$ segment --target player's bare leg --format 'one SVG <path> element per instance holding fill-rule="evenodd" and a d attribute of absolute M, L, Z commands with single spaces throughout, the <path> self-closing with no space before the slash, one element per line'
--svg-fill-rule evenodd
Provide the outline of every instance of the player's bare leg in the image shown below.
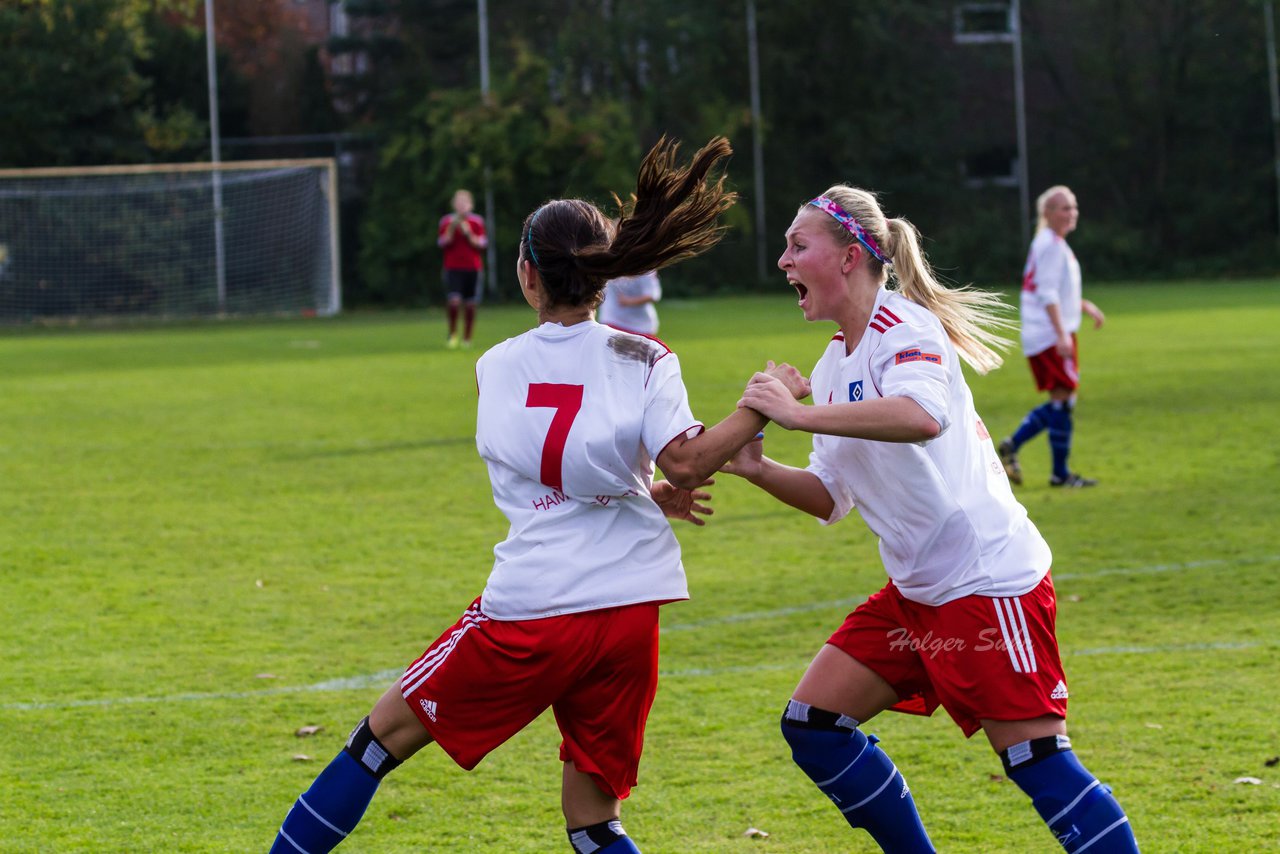
<path fill-rule="evenodd" d="M 828 644 L 821 648 L 805 672 L 793 693 L 793 700 L 843 714 L 864 724 L 899 700 L 892 687 L 876 673 L 838 648 Z"/>
<path fill-rule="evenodd" d="M 571 760 L 563 763 L 562 786 L 562 808 L 571 845 L 575 852 L 598 852 L 602 854 L 628 854 L 640 851 L 626 834 L 620 822 L 620 800 L 602 790 L 591 776 L 578 770 Z"/>
<path fill-rule="evenodd" d="M 389 687 L 379 699 L 369 716 L 370 727 L 379 740 L 399 762 L 403 762 L 434 740 L 405 700 L 400 685 L 396 683 Z"/>

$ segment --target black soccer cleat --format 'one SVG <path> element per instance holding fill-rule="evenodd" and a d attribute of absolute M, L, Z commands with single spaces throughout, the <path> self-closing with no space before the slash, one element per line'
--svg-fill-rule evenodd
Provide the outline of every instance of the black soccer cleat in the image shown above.
<path fill-rule="evenodd" d="M 1098 482 L 1097 479 L 1087 478 L 1075 473 L 1073 473 L 1064 478 L 1051 477 L 1049 484 L 1051 487 L 1074 488 L 1082 488 L 1095 486 Z"/>
<path fill-rule="evenodd" d="M 1010 439 L 1005 439 L 1000 442 L 997 449 L 1000 460 L 1010 482 L 1016 485 L 1021 485 L 1023 481 L 1021 468 L 1014 448 Z"/>

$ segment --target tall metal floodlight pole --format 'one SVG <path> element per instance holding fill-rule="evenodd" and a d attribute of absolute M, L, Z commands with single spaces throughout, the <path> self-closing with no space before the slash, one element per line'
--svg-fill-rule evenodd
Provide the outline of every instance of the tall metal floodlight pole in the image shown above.
<path fill-rule="evenodd" d="M 960 44 L 975 44 L 1008 42 L 1012 44 L 1017 146 L 1017 170 L 1016 181 L 1019 187 L 1023 243 L 1029 243 L 1031 235 L 1028 150 L 1026 132 L 1025 94 L 1023 67 L 1020 0 L 1009 0 L 1001 3 L 990 2 L 962 3 L 955 7 L 954 41 Z M 994 23 L 1002 17 L 1003 24 Z"/>
<path fill-rule="evenodd" d="M 227 299 L 226 286 L 225 251 L 223 225 L 223 205 L 221 171 L 217 168 L 220 161 L 220 138 L 215 39 L 214 0 L 205 0 L 207 78 L 208 82 L 211 147 L 211 161 L 214 167 L 211 174 L 213 195 L 217 307 L 220 314 L 225 312 Z"/>
<path fill-rule="evenodd" d="M 1274 24 L 1273 0 L 1268 0 L 1264 5 L 1267 56 L 1269 75 L 1272 128 L 1273 132 L 1274 164 L 1276 179 L 1277 205 L 1278 218 L 1280 215 L 1280 84 L 1277 79 L 1277 65 Z M 1280 239 L 1280 221 L 1278 221 L 1278 239 Z"/>
<path fill-rule="evenodd" d="M 1020 9 L 1020 0 L 1012 0 L 1010 7 L 1010 24 L 1013 50 L 1016 126 L 1018 153 L 1018 178 L 1020 190 L 1020 207 L 1022 222 L 1023 245 L 1029 244 L 1031 237 L 1028 149 L 1027 143 L 1022 45 L 1022 33 Z"/>
<path fill-rule="evenodd" d="M 755 0 L 746 0 L 746 17 L 748 40 L 750 89 L 753 135 L 753 152 L 755 195 L 755 226 L 757 250 L 757 275 L 760 282 L 766 278 L 766 245 L 765 194 L 762 137 L 762 117 Z"/>
<path fill-rule="evenodd" d="M 488 236 L 486 258 L 488 289 L 491 294 L 496 294 L 497 284 L 496 257 L 496 226 L 494 210 L 494 199 L 491 167 L 486 163 L 484 167 L 485 216 Z M 477 0 L 478 4 L 479 47 L 480 57 L 480 83 L 483 102 L 487 105 L 490 101 L 490 78 L 487 0 Z"/>

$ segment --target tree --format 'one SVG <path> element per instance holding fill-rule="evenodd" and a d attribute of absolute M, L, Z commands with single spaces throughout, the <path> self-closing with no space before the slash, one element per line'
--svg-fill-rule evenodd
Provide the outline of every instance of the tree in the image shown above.
<path fill-rule="evenodd" d="M 146 153 L 135 114 L 147 85 L 132 66 L 140 38 L 136 19 L 114 0 L 45 0 L 0 6 L 0 119 L 6 131 L 0 137 L 0 162 L 7 166 L 80 165 L 138 160 Z"/>

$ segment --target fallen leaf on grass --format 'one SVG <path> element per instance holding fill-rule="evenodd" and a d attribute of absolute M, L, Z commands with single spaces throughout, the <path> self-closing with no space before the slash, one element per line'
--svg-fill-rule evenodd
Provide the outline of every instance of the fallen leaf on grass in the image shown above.
<path fill-rule="evenodd" d="M 294 762 L 308 762 L 313 761 L 313 757 L 305 754 L 295 754 L 291 757 Z"/>
<path fill-rule="evenodd" d="M 278 678 L 275 674 L 267 673 L 260 673 L 256 674 L 255 678 L 260 679 L 274 679 Z"/>
<path fill-rule="evenodd" d="M 388 813 L 388 819 L 394 821 L 405 821 L 404 817 L 398 814 L 394 813 Z"/>
<path fill-rule="evenodd" d="M 307 725 L 297 729 L 294 734 L 299 738 L 311 736 L 323 731 L 325 727 L 317 725 Z"/>
<path fill-rule="evenodd" d="M 769 838 L 770 834 L 767 832 L 754 827 L 750 827 L 744 832 L 743 836 L 749 838 L 763 838 L 761 839 Z"/>
<path fill-rule="evenodd" d="M 1232 783 L 1239 784 L 1261 785 L 1263 781 L 1259 778 L 1248 776 L 1243 776 L 1235 779 Z"/>
<path fill-rule="evenodd" d="M 1002 782 L 1007 779 L 1002 775 L 992 773 L 988 775 L 989 781 L 994 782 Z"/>
<path fill-rule="evenodd" d="M 255 582 L 255 586 L 258 588 L 265 588 L 265 582 L 261 579 L 257 579 Z"/>
<path fill-rule="evenodd" d="M 1265 760 L 1264 765 L 1267 767 L 1273 767 L 1280 763 L 1280 756 L 1276 756 Z"/>
<path fill-rule="evenodd" d="M 1156 729 L 1162 729 L 1163 727 L 1162 725 L 1156 723 L 1148 722 L 1144 724 L 1147 728 Z"/>
<path fill-rule="evenodd" d="M 1068 601 L 1073 602 L 1081 602 L 1081 596 L 1077 594 L 1072 594 L 1066 597 Z"/>

